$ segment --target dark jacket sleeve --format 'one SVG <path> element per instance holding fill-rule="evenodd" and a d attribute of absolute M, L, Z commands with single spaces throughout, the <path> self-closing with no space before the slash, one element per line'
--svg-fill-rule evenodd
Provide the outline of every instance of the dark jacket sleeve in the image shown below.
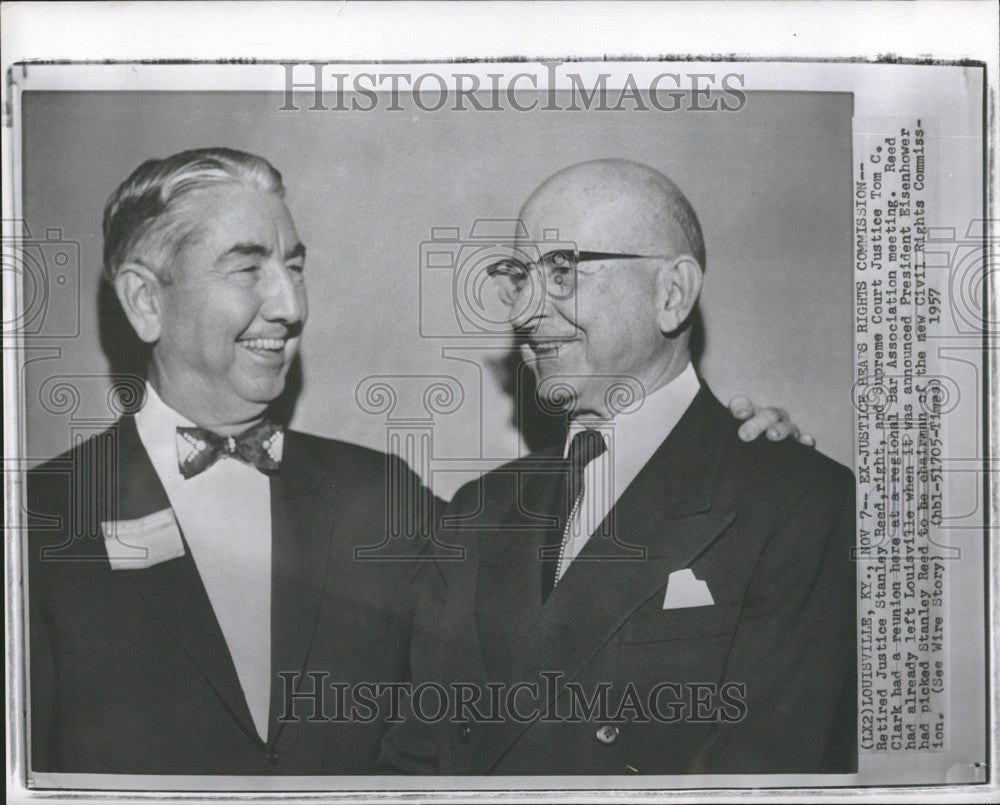
<path fill-rule="evenodd" d="M 383 739 L 375 773 L 380 774 L 432 774 L 438 772 L 438 755 L 436 732 L 433 725 L 421 722 L 414 714 L 411 704 L 411 696 L 407 694 L 401 698 L 400 709 L 401 721 L 390 726 Z M 411 693 L 415 685 L 435 678 L 442 644 L 440 640 L 440 624 L 444 622 L 445 580 L 436 562 L 426 563 L 422 577 L 411 632 Z"/>
<path fill-rule="evenodd" d="M 444 586 L 437 560 L 439 550 L 434 541 L 436 526 L 447 506 L 446 502 L 435 496 L 427 487 L 401 484 L 402 493 L 395 500 L 398 521 L 414 523 L 419 537 L 414 546 L 407 595 L 403 597 L 405 609 L 399 616 L 408 622 L 411 691 L 414 683 L 428 679 L 436 666 L 431 659 L 437 649 L 434 632 L 443 603 Z M 433 773 L 437 767 L 437 753 L 433 731 L 414 718 L 408 690 L 399 699 L 401 721 L 387 724 L 374 773 L 387 774 L 410 774 Z M 419 479 L 406 468 L 414 484 L 419 484 Z"/>
<path fill-rule="evenodd" d="M 55 497 L 52 483 L 48 483 L 45 475 L 36 472 L 27 474 L 27 530 L 24 534 L 24 546 L 27 553 L 28 617 L 28 675 L 30 710 L 30 769 L 44 771 L 58 768 L 57 744 L 56 739 L 57 687 L 46 605 L 44 565 L 41 553 L 45 544 L 58 543 L 60 534 L 45 529 L 46 521 L 42 513 L 54 513 L 62 501 Z"/>

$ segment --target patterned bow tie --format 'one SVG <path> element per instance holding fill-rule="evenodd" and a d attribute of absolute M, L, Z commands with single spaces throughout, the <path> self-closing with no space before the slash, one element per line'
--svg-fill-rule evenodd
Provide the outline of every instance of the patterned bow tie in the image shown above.
<path fill-rule="evenodd" d="M 177 427 L 178 466 L 184 478 L 188 479 L 197 475 L 210 467 L 221 458 L 226 456 L 239 459 L 265 473 L 275 472 L 281 465 L 283 446 L 283 426 L 265 421 L 234 437 L 221 436 L 201 427 Z"/>

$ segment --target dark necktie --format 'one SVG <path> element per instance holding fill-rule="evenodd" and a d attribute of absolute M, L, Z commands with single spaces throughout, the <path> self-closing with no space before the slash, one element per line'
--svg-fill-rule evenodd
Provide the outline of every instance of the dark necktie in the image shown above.
<path fill-rule="evenodd" d="M 184 478 L 188 479 L 206 470 L 223 457 L 237 458 L 265 473 L 275 472 L 280 466 L 283 448 L 283 426 L 265 420 L 234 437 L 221 436 L 201 427 L 177 427 L 178 465 Z"/>
<path fill-rule="evenodd" d="M 573 517 L 580 504 L 584 491 L 584 481 L 585 469 L 589 463 L 603 454 L 607 449 L 602 434 L 595 430 L 589 429 L 578 432 L 571 441 L 566 464 L 566 470 L 556 491 L 556 506 L 560 508 L 563 501 L 568 503 L 568 511 L 558 512 L 565 520 L 560 543 L 551 543 L 543 561 L 542 576 L 542 600 L 545 601 L 558 582 L 556 577 L 570 533 Z M 558 544 L 558 551 L 553 549 Z"/>

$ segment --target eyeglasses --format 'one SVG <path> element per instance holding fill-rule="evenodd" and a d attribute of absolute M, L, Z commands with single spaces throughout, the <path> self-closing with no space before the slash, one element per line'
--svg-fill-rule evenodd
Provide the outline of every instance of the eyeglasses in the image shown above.
<path fill-rule="evenodd" d="M 511 307 L 532 282 L 532 277 L 541 277 L 544 289 L 552 298 L 565 299 L 575 294 L 579 263 L 608 260 L 661 258 L 667 255 L 646 255 L 582 251 L 564 249 L 551 251 L 541 256 L 538 261 L 524 261 L 513 258 L 506 258 L 491 265 L 485 271 L 495 282 L 501 301 Z"/>

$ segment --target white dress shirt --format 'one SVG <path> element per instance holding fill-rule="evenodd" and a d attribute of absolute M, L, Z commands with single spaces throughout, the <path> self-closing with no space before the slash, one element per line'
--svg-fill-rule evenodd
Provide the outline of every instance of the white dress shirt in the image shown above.
<path fill-rule="evenodd" d="M 576 434 L 586 429 L 595 429 L 603 435 L 607 450 L 587 465 L 584 471 L 584 491 L 579 504 L 569 522 L 566 543 L 556 574 L 556 582 L 560 579 L 571 563 L 605 519 L 617 501 L 668 436 L 694 399 L 699 389 L 699 381 L 692 365 L 688 363 L 685 369 L 672 381 L 648 395 L 637 410 L 620 414 L 611 419 L 578 419 L 571 423 L 564 450 L 564 457 L 568 456 L 570 443 Z"/>
<path fill-rule="evenodd" d="M 224 457 L 199 474 L 187 480 L 179 473 L 176 428 L 194 425 L 164 403 L 148 382 L 145 403 L 135 418 L 139 435 L 162 484 L 192 555 L 227 644 L 255 726 L 262 740 L 266 741 L 269 715 L 271 664 L 271 511 L 269 477 L 237 459 Z"/>

